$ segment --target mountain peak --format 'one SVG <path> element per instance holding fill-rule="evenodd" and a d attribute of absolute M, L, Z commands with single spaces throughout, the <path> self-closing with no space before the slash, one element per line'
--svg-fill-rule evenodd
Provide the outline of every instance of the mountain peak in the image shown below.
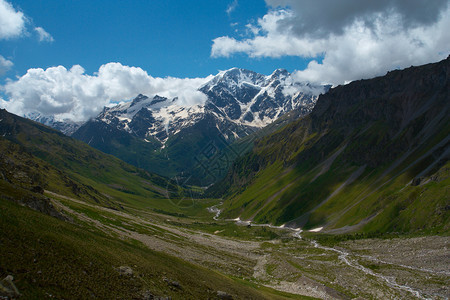
<path fill-rule="evenodd" d="M 223 71 L 221 71 L 213 78 L 202 87 L 201 86 L 200 91 L 204 86 L 212 87 L 218 84 L 223 85 L 230 87 L 240 85 L 245 82 L 255 85 L 261 85 L 266 79 L 265 75 L 260 74 L 250 70 L 237 68 L 236 67 Z"/>
<path fill-rule="evenodd" d="M 151 105 L 158 104 L 156 103 L 164 102 L 168 100 L 168 98 L 157 95 L 155 95 L 152 100 L 150 104 Z"/>
<path fill-rule="evenodd" d="M 58 130 L 62 132 L 67 135 L 71 135 L 73 133 L 81 126 L 83 122 L 77 122 L 67 119 L 62 120 L 58 120 L 52 115 L 42 115 L 41 113 L 37 112 L 32 112 L 24 115 L 22 116 L 45 125 L 49 126 Z"/>
<path fill-rule="evenodd" d="M 224 72 L 224 76 L 226 77 L 230 77 L 242 75 L 253 76 L 260 76 L 262 75 L 258 73 L 250 70 L 234 67 Z"/>
<path fill-rule="evenodd" d="M 142 94 L 140 94 L 135 98 L 133 99 L 131 104 L 130 107 L 131 107 L 139 103 L 148 99 L 148 97 Z"/>
<path fill-rule="evenodd" d="M 278 69 L 277 69 L 269 76 L 272 78 L 278 77 L 277 78 L 282 76 L 285 77 L 289 76 L 290 74 L 286 69 L 280 68 Z"/>

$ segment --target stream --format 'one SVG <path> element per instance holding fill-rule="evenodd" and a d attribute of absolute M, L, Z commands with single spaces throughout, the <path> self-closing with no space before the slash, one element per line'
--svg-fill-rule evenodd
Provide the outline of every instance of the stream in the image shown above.
<path fill-rule="evenodd" d="M 310 242 L 314 247 L 322 250 L 335 252 L 339 254 L 338 258 L 347 265 L 352 268 L 359 270 L 368 275 L 373 276 L 384 281 L 391 287 L 398 290 L 406 291 L 412 294 L 416 297 L 422 299 L 431 299 L 424 296 L 417 290 L 410 287 L 410 286 L 398 284 L 393 278 L 383 275 L 376 273 L 370 269 L 363 266 L 354 260 L 350 259 L 350 253 L 346 251 L 320 245 L 317 241 L 311 240 Z M 225 219 L 223 221 L 234 222 L 238 225 L 258 227 L 266 227 L 276 229 L 285 230 L 289 230 L 293 232 L 293 236 L 299 239 L 302 239 L 301 234 L 302 230 L 299 228 L 286 227 L 285 225 L 277 226 L 270 224 L 254 224 L 250 221 L 246 221 L 242 220 L 239 217 L 235 219 Z M 222 211 L 222 210 L 218 208 L 222 203 L 207 208 L 208 212 L 215 213 L 214 220 L 218 220 Z M 372 260 L 377 261 L 379 260 L 369 255 L 364 255 L 363 257 Z M 411 268 L 408 266 L 403 266 L 406 268 Z"/>
<path fill-rule="evenodd" d="M 349 253 L 345 251 L 333 248 L 320 245 L 317 241 L 313 240 L 311 242 L 314 247 L 322 250 L 331 251 L 335 252 L 339 254 L 339 259 L 349 266 L 356 269 L 361 271 L 368 275 L 370 275 L 380 279 L 386 282 L 390 286 L 394 288 L 399 290 L 403 290 L 411 293 L 417 297 L 421 299 L 432 299 L 422 296 L 420 292 L 406 285 L 402 285 L 398 284 L 395 280 L 387 276 L 376 273 L 353 260 L 349 259 Z M 376 259 L 370 256 L 365 256 L 367 258 Z"/>

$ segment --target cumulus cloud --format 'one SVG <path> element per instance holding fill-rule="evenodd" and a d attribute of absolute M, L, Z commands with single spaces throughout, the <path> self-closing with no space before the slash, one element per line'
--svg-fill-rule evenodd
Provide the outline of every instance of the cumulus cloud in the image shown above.
<path fill-rule="evenodd" d="M 252 57 L 268 57 L 297 56 L 313 59 L 306 69 L 295 73 L 296 79 L 316 82 L 338 84 L 362 78 L 373 77 L 394 68 L 400 68 L 439 60 L 446 57 L 450 51 L 450 37 L 448 30 L 450 23 L 450 9 L 448 0 L 425 1 L 419 0 L 382 0 L 374 1 L 344 0 L 340 1 L 328 0 L 319 1 L 309 0 L 298 1 L 292 0 L 265 0 L 272 7 L 267 14 L 258 20 L 256 24 L 247 24 L 249 34 L 244 38 L 237 39 L 233 37 L 225 36 L 214 39 L 211 51 L 211 57 L 228 57 L 236 53 L 244 53 Z"/>
<path fill-rule="evenodd" d="M 7 39 L 16 37 L 20 36 L 24 33 L 25 29 L 26 19 L 23 13 L 15 10 L 11 4 L 4 0 L 0 0 L 0 39 Z"/>
<path fill-rule="evenodd" d="M 48 116 L 53 115 L 58 120 L 69 119 L 75 121 L 84 121 L 97 115 L 104 107 L 120 101 L 133 98 L 140 93 L 150 96 L 157 94 L 172 98 L 178 96 L 181 103 L 187 105 L 201 104 L 206 100 L 206 96 L 197 90 L 199 86 L 206 82 L 211 77 L 203 78 L 183 79 L 170 77 L 164 78 L 154 78 L 141 68 L 125 66 L 119 63 L 109 63 L 101 66 L 95 74 L 91 75 L 85 74 L 85 70 L 81 66 L 76 65 L 69 69 L 62 66 L 52 67 L 45 70 L 40 68 L 29 69 L 26 74 L 14 81 L 9 79 L 3 88 L 9 100 L 0 100 L 0 106 L 16 114 L 23 115 L 34 112 Z"/>
<path fill-rule="evenodd" d="M 258 20 L 256 25 L 250 24 L 246 25 L 246 30 L 250 33 L 251 37 L 246 39 L 240 40 L 226 36 L 214 39 L 211 54 L 212 57 L 228 57 L 238 52 L 242 52 L 247 54 L 252 57 L 279 57 L 287 55 L 299 55 L 299 47 L 303 47 L 303 52 L 309 52 L 303 40 L 297 39 L 292 39 L 291 35 L 282 33 L 278 27 L 278 22 L 290 17 L 294 12 L 280 8 L 280 10 L 271 11 L 262 18 Z"/>
<path fill-rule="evenodd" d="M 46 30 L 41 27 L 36 27 L 33 29 L 37 32 L 38 36 L 40 42 L 53 42 L 54 40 L 54 39 Z"/>
<path fill-rule="evenodd" d="M 6 59 L 2 56 L 0 54 L 0 76 L 4 75 L 13 65 L 14 64 L 10 61 Z"/>
<path fill-rule="evenodd" d="M 421 0 L 380 0 L 372 1 L 350 0 L 323 0 L 319 1 L 315 0 L 266 0 L 267 4 L 275 8 L 280 7 L 288 7 L 295 13 L 288 18 L 281 20 L 278 25 L 285 31 L 289 31 L 298 36 L 304 36 L 321 37 L 333 34 L 341 35 L 345 33 L 345 29 L 352 26 L 356 22 L 360 22 L 364 23 L 364 27 L 371 28 L 376 27 L 380 18 L 387 18 L 395 14 L 398 18 L 398 22 L 396 25 L 403 29 L 408 29 L 421 26 L 434 24 L 438 18 L 442 10 L 446 9 L 448 5 L 448 0 L 435 0 L 431 1 Z"/>

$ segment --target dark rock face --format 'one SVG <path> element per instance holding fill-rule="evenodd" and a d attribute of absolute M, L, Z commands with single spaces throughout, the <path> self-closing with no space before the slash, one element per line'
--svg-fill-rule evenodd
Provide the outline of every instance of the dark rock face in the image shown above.
<path fill-rule="evenodd" d="M 151 111 L 146 108 L 141 108 L 143 109 L 139 110 L 133 118 L 129 125 L 130 128 L 135 135 L 140 138 L 145 138 L 147 137 L 148 129 L 149 128 L 156 122 L 156 120 L 153 116 Z M 160 135 L 156 135 L 163 139 L 164 137 Z"/>
<path fill-rule="evenodd" d="M 44 188 L 47 184 L 47 179 L 41 173 L 46 171 L 40 165 L 36 163 L 28 153 L 18 147 L 11 145 L 7 147 L 0 145 L 2 149 L 2 153 L 0 153 L 0 181 L 3 180 L 8 185 L 15 189 L 21 191 L 19 196 L 13 198 L 4 195 L 0 195 L 2 198 L 16 202 L 22 205 L 62 220 L 69 220 L 65 215 L 61 213 L 54 207 L 49 198 L 44 196 Z"/>
<path fill-rule="evenodd" d="M 45 197 L 39 197 L 37 196 L 32 195 L 24 197 L 23 197 L 17 201 L 17 199 L 13 199 L 20 204 L 28 207 L 32 209 L 48 215 L 64 221 L 69 221 L 70 219 L 66 216 L 60 212 L 54 207 L 49 198 Z"/>
<path fill-rule="evenodd" d="M 346 150 L 348 160 L 358 164 L 367 163 L 371 166 L 376 166 L 393 159 L 413 148 L 418 146 L 427 139 L 439 133 L 439 128 L 449 121 L 450 61 L 447 59 L 439 63 L 390 72 L 385 76 L 367 80 L 356 81 L 349 84 L 331 89 L 327 94 L 321 95 L 311 115 L 314 130 L 321 131 L 338 128 L 343 136 L 351 136 L 357 133 L 366 138 L 367 143 L 360 143 L 357 151 Z"/>

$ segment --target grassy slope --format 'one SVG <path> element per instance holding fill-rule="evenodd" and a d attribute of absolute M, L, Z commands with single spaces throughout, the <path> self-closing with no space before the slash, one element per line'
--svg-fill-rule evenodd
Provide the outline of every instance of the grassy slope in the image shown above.
<path fill-rule="evenodd" d="M 214 178 L 209 178 L 204 174 L 203 169 L 198 166 L 197 159 L 202 159 L 202 151 L 205 151 L 209 144 L 214 144 L 218 149 L 222 149 L 227 144 L 218 130 L 210 116 L 206 117 L 193 126 L 183 129 L 181 133 L 170 137 L 165 144 L 165 148 L 161 148 L 161 143 L 151 140 L 147 142 L 126 132 L 119 130 L 113 126 L 105 124 L 101 122 L 91 121 L 82 126 L 78 131 L 74 133 L 73 137 L 88 143 L 94 147 L 119 158 L 133 165 L 141 168 L 170 178 L 184 174 L 183 182 L 190 178 L 191 184 L 203 186 L 209 185 Z"/>
<path fill-rule="evenodd" d="M 149 171 L 153 173 L 161 174 L 168 177 L 171 177 L 176 174 L 176 169 L 178 166 L 175 162 L 167 160 L 167 154 L 161 150 L 161 143 L 149 137 L 146 141 L 142 140 L 137 137 L 116 128 L 112 125 L 101 122 L 89 121 L 81 127 L 78 131 L 74 133 L 73 137 L 87 143 L 91 146 L 104 152 L 113 155 L 130 164 Z"/>
<path fill-rule="evenodd" d="M 410 87 L 391 97 L 389 93 L 389 81 L 383 78 L 362 82 L 365 87 L 364 94 L 374 86 L 388 90 L 380 95 L 361 101 L 350 101 L 337 108 L 323 101 L 313 114 L 287 126 L 271 135 L 259 140 L 251 153 L 236 162 L 231 173 L 220 184 L 232 186 L 223 207 L 225 217 L 238 217 L 266 223 L 282 224 L 295 219 L 295 223 L 310 228 L 326 225 L 328 229 L 360 224 L 350 229 L 372 232 L 414 231 L 421 230 L 448 231 L 448 205 L 450 198 L 447 187 L 449 181 L 448 156 L 442 154 L 448 149 L 449 121 L 445 113 L 448 109 L 448 80 L 438 88 L 429 84 L 427 80 L 435 81 L 433 65 L 427 65 L 422 71 L 431 73 L 421 84 L 425 84 L 424 90 L 417 91 Z M 409 104 L 421 113 L 408 120 L 407 126 L 402 128 L 397 118 Z M 345 97 L 351 97 L 359 82 L 337 90 L 334 94 L 345 93 Z M 409 182 L 418 175 L 424 177 L 420 186 L 412 186 Z M 325 161 L 341 150 L 337 156 L 327 170 Z M 403 77 L 400 70 L 390 75 L 392 80 Z M 420 174 L 434 162 L 438 163 L 425 174 Z M 358 170 L 362 172 L 356 180 L 349 180 Z M 408 71 L 413 73 L 421 71 L 413 68 Z M 329 201 L 319 206 L 325 199 Z M 331 196 L 340 187 L 340 191 Z M 416 84 L 412 79 L 410 85 Z"/>
<path fill-rule="evenodd" d="M 119 158 L 126 162 L 143 169 L 170 178 L 177 176 L 182 182 L 187 182 L 191 185 L 202 186 L 208 186 L 225 176 L 234 159 L 246 152 L 252 147 L 252 141 L 258 136 L 265 135 L 287 122 L 291 122 L 303 113 L 300 111 L 292 111 L 264 129 L 256 132 L 243 139 L 234 140 L 233 131 L 243 135 L 244 128 L 230 126 L 222 133 L 216 127 L 215 120 L 211 115 L 207 115 L 197 123 L 189 127 L 183 129 L 177 134 L 169 137 L 164 147 L 157 141 L 150 137 L 145 141 L 129 133 L 119 130 L 113 125 L 95 121 L 89 121 L 73 134 L 74 138 L 84 141 L 95 148 Z M 248 133 L 253 131 L 248 128 L 244 130 Z M 216 152 L 210 157 L 211 151 Z M 225 140 L 225 136 L 230 137 Z"/>
<path fill-rule="evenodd" d="M 245 283 L 231 279 L 217 273 L 151 250 L 133 240 L 121 240 L 107 235 L 93 227 L 83 223 L 74 224 L 62 221 L 0 198 L 0 229 L 2 233 L 0 237 L 0 277 L 4 278 L 7 274 L 13 274 L 15 284 L 25 299 L 52 297 L 70 299 L 87 298 L 91 297 L 105 299 L 122 299 L 141 298 L 146 291 L 157 296 L 170 296 L 176 299 L 205 299 L 215 297 L 217 291 L 225 291 L 232 295 L 248 299 L 283 298 L 282 294 L 265 289 L 259 291 Z M 116 269 L 121 266 L 130 266 L 133 270 L 133 276 L 121 275 Z M 164 279 L 179 282 L 180 288 L 171 287 Z"/>
<path fill-rule="evenodd" d="M 120 204 L 127 204 L 137 207 L 145 207 L 168 210 L 173 208 L 177 210 L 166 198 L 167 193 L 177 188 L 165 178 L 147 172 L 130 165 L 110 155 L 105 154 L 92 148 L 85 144 L 35 122 L 12 115 L 3 110 L 0 113 L 0 131 L 4 137 L 0 137 L 2 147 L 12 147 L 9 153 L 13 156 L 19 148 L 21 153 L 25 153 L 29 159 L 35 162 L 36 166 L 34 173 L 40 173 L 42 178 L 41 182 L 36 183 L 47 189 L 56 193 L 89 201 L 93 201 L 118 208 L 120 208 Z"/>
<path fill-rule="evenodd" d="M 232 295 L 250 299 L 284 298 L 283 294 L 214 272 L 149 249 L 135 240 L 125 240 L 106 234 L 91 224 L 77 219 L 70 221 L 74 216 L 61 215 L 54 208 L 43 189 L 65 196 L 118 209 L 130 209 L 134 211 L 149 209 L 176 215 L 195 215 L 202 217 L 206 212 L 205 205 L 213 205 L 205 200 L 185 209 L 179 209 L 162 196 L 165 179 L 149 174 L 38 124 L 6 113 L 2 111 L 2 123 L 0 128 L 7 138 L 0 137 L 0 247 L 0 279 L 13 274 L 15 283 L 25 298 L 42 298 L 51 297 L 73 299 L 94 297 L 99 298 L 142 298 L 145 291 L 157 296 L 170 296 L 176 299 L 199 299 L 214 298 L 220 289 Z M 109 222 L 115 226 L 126 226 L 119 220 L 104 216 L 103 212 L 92 210 L 80 211 L 86 214 Z M 131 266 L 134 276 L 121 275 L 116 269 L 121 266 Z M 173 287 L 166 280 L 178 282 L 181 288 Z M 57 216 L 63 220 L 52 217 L 48 214 Z"/>

